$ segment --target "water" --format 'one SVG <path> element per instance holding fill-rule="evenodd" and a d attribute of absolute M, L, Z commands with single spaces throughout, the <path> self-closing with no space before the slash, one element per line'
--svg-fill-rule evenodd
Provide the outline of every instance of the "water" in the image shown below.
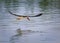
<path fill-rule="evenodd" d="M 30 3 L 25 0 L 20 0 L 22 1 L 18 0 L 13 1 L 15 0 L 2 0 L 4 1 L 1 0 L 0 3 L 0 43 L 60 43 L 60 11 L 59 13 L 60 9 L 54 7 L 54 5 L 51 9 L 49 5 L 48 11 L 46 8 L 45 10 L 47 11 L 44 11 L 40 8 L 39 7 L 38 2 L 40 1 L 38 0 L 39 1 L 33 0 L 35 1 L 31 2 Z M 14 16 L 9 14 L 8 10 L 9 10 L 14 13 L 21 15 L 34 15 L 38 14 L 42 12 L 44 14 L 40 17 L 32 18 L 33 17 L 29 18 L 32 20 L 28 21 L 29 20 L 25 19 L 18 21 L 15 19 L 18 18 Z M 32 34 L 28 33 L 30 34 L 21 35 L 17 35 L 16 30 L 19 29 L 19 28 L 23 30 L 27 30 L 40 31 L 40 33 L 30 33 Z"/>

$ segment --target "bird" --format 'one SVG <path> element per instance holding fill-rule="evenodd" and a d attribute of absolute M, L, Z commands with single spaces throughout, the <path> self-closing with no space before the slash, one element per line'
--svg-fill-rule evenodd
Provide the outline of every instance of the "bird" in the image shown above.
<path fill-rule="evenodd" d="M 38 17 L 44 14 L 41 13 L 33 16 L 27 16 L 21 15 L 13 14 L 11 11 L 7 11 L 12 15 L 17 16 L 17 20 L 20 20 L 25 18 L 30 21 L 30 18 L 28 17 Z"/>

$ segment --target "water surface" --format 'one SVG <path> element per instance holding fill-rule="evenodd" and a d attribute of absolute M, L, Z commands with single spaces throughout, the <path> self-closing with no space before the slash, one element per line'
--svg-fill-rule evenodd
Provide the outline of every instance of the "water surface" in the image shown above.
<path fill-rule="evenodd" d="M 54 5 L 51 9 L 50 5 L 47 7 L 49 8 L 44 10 L 46 11 L 42 10 L 44 9 L 39 7 L 39 2 L 38 4 L 39 0 L 38 1 L 36 0 L 31 1 L 23 0 L 19 1 L 21 0 L 2 0 L 4 1 L 1 0 L 0 3 L 1 1 L 0 6 L 0 43 L 60 43 L 60 11 L 59 13 L 60 10 L 60 9 L 59 9 L 55 7 L 54 6 L 56 6 L 52 3 Z M 34 15 L 38 14 L 42 12 L 44 14 L 40 17 L 32 18 L 29 18 L 32 20 L 29 21 L 26 19 L 18 21 L 15 19 L 18 18 L 14 16 L 9 14 L 8 10 L 9 10 L 14 13 L 21 15 Z M 31 30 L 29 29 L 36 31 L 40 31 L 40 33 L 34 33 L 22 35 L 17 35 L 16 30 L 19 29 L 19 28 L 23 30 Z M 58 7 L 58 4 L 57 5 Z"/>

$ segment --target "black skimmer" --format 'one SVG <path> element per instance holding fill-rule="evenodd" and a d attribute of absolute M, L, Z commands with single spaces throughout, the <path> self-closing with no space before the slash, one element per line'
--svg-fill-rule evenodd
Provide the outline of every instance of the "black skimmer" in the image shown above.
<path fill-rule="evenodd" d="M 24 18 L 28 19 L 30 21 L 29 17 L 38 17 L 42 15 L 42 13 L 41 13 L 37 15 L 31 16 L 27 16 L 21 15 L 13 14 L 12 12 L 8 11 L 10 14 L 18 17 L 17 20 L 20 20 Z"/>

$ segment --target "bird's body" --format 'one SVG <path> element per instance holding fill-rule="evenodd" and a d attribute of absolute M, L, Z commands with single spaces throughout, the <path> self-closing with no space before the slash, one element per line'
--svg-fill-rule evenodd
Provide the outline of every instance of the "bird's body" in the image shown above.
<path fill-rule="evenodd" d="M 30 21 L 29 17 L 17 17 L 17 20 L 25 19 L 25 18 L 29 20 Z"/>
<path fill-rule="evenodd" d="M 38 17 L 42 15 L 42 13 L 34 16 L 26 16 L 14 14 L 12 12 L 8 11 L 10 14 L 18 17 L 17 20 L 20 20 L 25 18 L 29 20 L 30 21 L 29 17 Z"/>

